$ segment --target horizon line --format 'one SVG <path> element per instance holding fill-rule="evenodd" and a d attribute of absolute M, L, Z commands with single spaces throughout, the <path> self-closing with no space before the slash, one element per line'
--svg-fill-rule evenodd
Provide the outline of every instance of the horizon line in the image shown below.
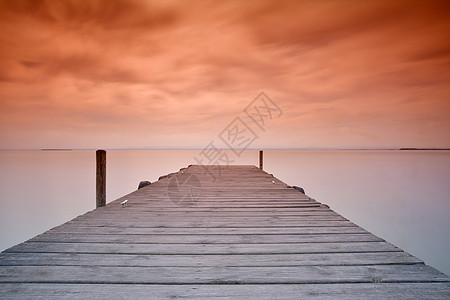
<path fill-rule="evenodd" d="M 414 151 L 419 150 L 425 151 L 430 150 L 428 151 L 450 150 L 450 148 L 432 147 L 385 147 L 375 148 L 343 147 L 337 147 L 333 148 L 323 147 L 288 147 L 284 148 L 278 147 L 269 147 L 267 148 L 262 147 L 258 148 L 238 148 L 234 150 L 254 151 L 267 150 L 291 150 L 314 151 L 350 151 L 354 150 L 363 151 L 372 151 L 376 150 L 380 151 L 385 150 L 400 150 L 405 151 L 410 150 Z M 105 147 L 105 148 L 100 147 L 98 148 L 1 148 L 0 151 L 93 151 L 97 150 L 122 151 L 165 150 L 203 150 L 206 148 L 187 147 L 189 148 L 175 148 L 177 147 L 169 148 L 162 148 L 154 147 L 156 148 L 144 147 L 120 148 L 115 147 L 109 148 Z M 217 150 L 232 150 L 234 149 L 224 147 L 226 148 L 217 148 Z"/>

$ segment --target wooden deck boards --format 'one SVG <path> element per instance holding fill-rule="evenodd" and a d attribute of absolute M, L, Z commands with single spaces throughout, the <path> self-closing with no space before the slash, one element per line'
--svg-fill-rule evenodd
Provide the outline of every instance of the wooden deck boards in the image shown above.
<path fill-rule="evenodd" d="M 450 299 L 450 277 L 426 265 L 418 259 L 364 230 L 322 204 L 291 188 L 277 179 L 253 166 L 237 166 L 221 167 L 219 176 L 217 167 L 208 167 L 216 173 L 216 181 L 200 166 L 193 166 L 123 197 L 103 207 L 87 213 L 7 250 L 0 254 L 0 298 L 11 299 L 85 298 L 96 299 L 134 299 L 169 298 L 209 299 L 214 297 L 252 299 L 288 299 L 309 298 L 332 299 L 340 298 L 351 299 L 369 298 L 374 299 Z M 129 200 L 125 208 L 119 204 L 125 199 Z M 179 185 L 174 185 L 175 178 Z"/>

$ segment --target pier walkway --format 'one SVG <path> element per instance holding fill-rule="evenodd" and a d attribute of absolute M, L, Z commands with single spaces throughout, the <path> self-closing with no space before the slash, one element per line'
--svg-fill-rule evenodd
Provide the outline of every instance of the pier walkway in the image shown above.
<path fill-rule="evenodd" d="M 0 299 L 49 299 L 53 298 L 106 299 L 153 299 L 168 298 L 209 299 L 213 298 L 272 299 L 450 299 L 450 284 L 449 277 L 426 265 L 422 261 L 363 229 L 330 209 L 254 166 L 210 166 L 207 170 L 201 166 L 191 166 L 88 213 L 0 253 Z"/>

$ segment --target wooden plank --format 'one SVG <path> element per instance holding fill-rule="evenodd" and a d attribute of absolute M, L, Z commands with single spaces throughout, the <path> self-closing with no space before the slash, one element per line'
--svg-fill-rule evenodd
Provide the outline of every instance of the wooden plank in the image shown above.
<path fill-rule="evenodd" d="M 88 213 L 84 216 L 93 215 L 102 215 L 110 212 L 113 214 L 123 214 L 127 213 L 140 215 L 149 213 L 150 214 L 160 213 L 165 214 L 186 214 L 190 212 L 202 214 L 202 213 L 219 214 L 229 215 L 233 212 L 238 212 L 237 216 L 247 213 L 249 216 L 252 212 L 272 215 L 279 212 L 283 215 L 301 216 L 306 215 L 334 215 L 336 213 L 320 204 L 306 204 L 302 206 L 297 206 L 297 204 L 281 205 L 254 205 L 252 204 L 239 206 L 235 201 L 234 203 L 211 205 L 206 206 L 199 203 L 195 203 L 192 205 L 182 206 L 178 206 L 170 201 L 164 202 L 166 204 L 153 205 L 139 204 L 133 203 L 130 199 L 124 198 L 129 202 L 125 208 L 118 206 L 104 207 Z"/>
<path fill-rule="evenodd" d="M 135 209 L 132 207 L 110 209 L 106 212 L 111 216 L 122 215 L 126 214 L 126 215 L 134 217 L 135 215 L 140 216 L 166 216 L 168 217 L 175 216 L 173 217 L 187 215 L 199 217 L 223 216 L 242 217 L 253 216 L 264 217 L 277 215 L 280 216 L 340 216 L 340 215 L 330 210 L 317 209 L 311 210 L 283 210 L 279 209 L 275 210 L 274 209 L 246 210 L 218 209 L 203 209 L 199 208 L 195 209 L 186 209 L 174 208 L 162 210 L 152 209 Z M 104 214 L 104 212 L 99 212 L 96 210 L 85 214 L 82 216 L 89 216 L 95 218 Z"/>
<path fill-rule="evenodd" d="M 146 222 L 142 221 L 125 220 L 121 222 L 117 222 L 116 220 L 91 220 L 81 221 L 73 220 L 66 223 L 67 224 L 81 224 L 84 226 L 102 226 L 104 227 L 121 225 L 122 226 L 145 227 L 206 227 L 224 227 L 232 228 L 237 227 L 241 228 L 250 227 L 291 227 L 289 226 L 298 227 L 305 226 L 309 227 L 313 226 L 330 227 L 346 227 L 357 226 L 349 221 L 325 221 L 321 220 L 315 221 L 314 220 L 310 221 L 307 220 L 303 221 L 279 223 L 275 220 L 269 220 L 262 222 L 253 222 L 247 221 L 237 222 L 230 222 L 204 218 L 204 219 L 181 221 L 176 220 L 160 221 L 152 221 L 151 219 Z"/>
<path fill-rule="evenodd" d="M 109 253 L 140 254 L 252 254 L 305 253 L 336 253 L 349 252 L 353 253 L 362 252 L 390 252 L 401 251 L 400 249 L 390 244 L 385 242 L 321 243 L 257 244 L 152 244 L 140 244 L 90 243 L 56 243 L 34 242 L 26 242 L 5 250 L 5 253 L 18 252 L 43 253 Z"/>
<path fill-rule="evenodd" d="M 130 284 L 274 284 L 281 283 L 285 284 L 324 283 L 352 283 L 397 282 L 449 282 L 448 277 L 432 268 L 421 264 L 413 265 L 394 265 L 350 266 L 308 266 L 276 267 L 162 267 L 119 267 L 85 266 L 4 266 L 0 269 L 0 282 L 9 283 L 17 282 L 28 283 L 101 283 Z"/>
<path fill-rule="evenodd" d="M 235 202 L 225 203 L 221 203 L 203 202 L 199 201 L 195 203 L 196 207 L 207 209 L 218 209 L 222 208 L 225 209 L 234 208 L 238 209 L 247 208 L 251 208 L 258 209 L 256 208 L 267 209 L 296 209 L 313 208 L 317 208 L 322 205 L 318 203 L 306 203 L 284 204 L 279 204 L 275 203 L 267 204 L 252 204 L 246 203 L 240 204 Z M 168 200 L 163 202 L 157 202 L 157 204 L 142 203 L 130 202 L 130 207 L 136 205 L 143 208 L 168 209 L 174 208 L 180 206 Z M 189 205 L 192 207 L 193 205 Z"/>
<path fill-rule="evenodd" d="M 259 209 L 293 209 L 302 210 L 306 208 L 317 208 L 321 207 L 321 204 L 303 204 L 281 205 L 274 204 L 272 205 L 264 205 L 246 204 L 240 205 L 236 203 L 232 203 L 219 205 L 211 205 L 199 203 L 194 206 L 204 209 L 240 209 L 244 208 Z M 164 209 L 170 210 L 174 208 L 178 208 L 181 207 L 175 204 L 170 201 L 167 201 L 163 203 L 158 205 L 136 204 L 144 209 L 153 209 L 157 210 Z M 129 208 L 133 208 L 135 204 L 131 203 Z M 190 208 L 195 205 L 191 205 Z M 122 200 L 127 198 L 123 198 Z"/>
<path fill-rule="evenodd" d="M 203 216 L 207 221 L 212 219 L 216 222 L 229 222 L 231 223 L 236 222 L 257 223 L 277 222 L 289 224 L 290 223 L 301 223 L 305 221 L 349 221 L 341 216 L 330 215 L 308 216 L 253 216 L 223 216 L 210 214 L 209 216 Z M 190 222 L 198 220 L 200 216 L 191 215 L 187 214 L 183 215 L 176 215 L 174 216 L 170 215 L 154 215 L 150 217 L 149 215 L 133 215 L 132 222 L 147 222 L 149 219 L 153 222 L 161 222 L 172 223 L 176 221 Z M 130 217 L 128 214 L 118 214 L 111 218 L 111 215 L 104 215 L 92 217 L 93 216 L 81 216 L 74 219 L 70 222 L 111 221 L 112 218 L 115 222 L 122 223 L 125 221 L 129 221 Z"/>
<path fill-rule="evenodd" d="M 246 234 L 250 235 L 269 234 L 297 234 L 301 235 L 316 234 L 348 234 L 369 233 L 361 227 L 354 226 L 344 227 L 319 226 L 287 227 L 238 227 L 234 228 L 230 227 L 141 227 L 123 226 L 121 225 L 104 227 L 86 226 L 82 224 L 66 224 L 53 228 L 49 232 L 61 233 L 84 234 L 133 234 L 137 235 L 142 234 Z"/>
<path fill-rule="evenodd" d="M 211 214 L 235 214 L 240 215 L 245 214 L 250 215 L 254 213 L 262 214 L 268 214 L 272 215 L 276 214 L 285 215 L 334 215 L 336 213 L 329 209 L 321 206 L 317 207 L 308 207 L 299 209 L 295 208 L 262 208 L 264 207 L 254 208 L 227 207 L 219 208 L 189 207 L 180 207 L 178 206 L 161 208 L 153 207 L 144 207 L 128 206 L 124 208 L 119 205 L 113 206 L 109 206 L 110 204 L 103 210 L 99 209 L 86 213 L 90 215 L 100 215 L 105 213 L 118 214 L 154 214 L 174 214 L 179 213 L 184 214 L 188 213 Z"/>
<path fill-rule="evenodd" d="M 223 298 L 256 300 L 289 299 L 322 299 L 326 300 L 345 299 L 418 299 L 441 300 L 450 298 L 450 285 L 446 283 L 358 283 L 336 284 L 281 284 L 265 285 L 261 284 L 233 285 L 163 285 L 123 284 L 119 285 L 109 284 L 38 284 L 17 283 L 13 284 L 0 284 L 0 298 L 5 299 L 93 299 L 112 299 L 116 298 L 149 299 L 200 299 Z"/>
<path fill-rule="evenodd" d="M 256 193 L 252 195 L 228 195 L 224 196 L 216 195 L 207 195 L 203 194 L 199 195 L 199 199 L 201 199 L 201 202 L 213 203 L 228 202 L 236 202 L 236 200 L 242 201 L 244 203 L 268 203 L 272 202 L 281 203 L 285 202 L 288 203 L 320 203 L 311 198 L 293 197 L 291 195 L 287 195 L 281 196 L 276 193 L 272 192 L 271 193 L 263 195 L 259 198 L 260 193 Z M 158 202 L 166 201 L 170 201 L 171 197 L 167 194 L 153 195 L 133 193 L 125 197 L 129 198 L 137 203 L 155 204 Z"/>
<path fill-rule="evenodd" d="M 312 266 L 329 265 L 368 265 L 411 264 L 424 263 L 420 260 L 404 252 L 372 252 L 368 253 L 326 253 L 304 254 L 243 254 L 225 255 L 221 254 L 213 255 L 141 255 L 119 254 L 93 254 L 71 253 L 33 253 L 33 256 L 28 253 L 6 253 L 0 254 L 0 265 L 7 266 L 24 266 L 29 265 L 38 266 L 57 265 L 98 266 L 118 266 L 141 267 L 166 266 L 181 267 L 190 267 L 221 266 L 225 267 L 248 266 L 304 266 L 308 265 Z"/>
<path fill-rule="evenodd" d="M 128 244 L 132 243 L 137 244 L 143 243 L 146 244 L 165 244 L 169 243 L 190 244 L 245 244 L 254 243 L 259 244 L 300 243 L 307 243 L 314 242 L 318 243 L 329 242 L 366 242 L 383 241 L 383 240 L 371 234 L 321 234 L 317 235 L 275 234 L 270 235 L 264 234 L 259 235 L 239 234 L 217 234 L 213 235 L 209 234 L 171 234 L 136 235 L 132 234 L 128 235 L 85 234 L 55 233 L 47 232 L 29 240 L 29 242 L 39 242 L 90 243 L 112 243 L 119 244 L 123 243 Z"/>
<path fill-rule="evenodd" d="M 201 212 L 191 211 L 193 212 L 186 211 L 182 212 L 180 211 L 176 212 L 166 211 L 140 212 L 126 211 L 128 212 L 120 211 L 108 211 L 107 214 L 112 218 L 118 218 L 126 216 L 130 218 L 156 218 L 173 220 L 177 218 L 211 218 L 211 217 L 220 219 L 222 218 L 226 219 L 231 217 L 236 219 L 249 218 L 253 219 L 258 218 L 275 218 L 277 215 L 279 218 L 308 219 L 310 220 L 315 219 L 323 220 L 330 219 L 338 219 L 347 220 L 339 215 L 334 213 L 322 212 L 288 212 L 290 211 L 282 212 L 261 212 L 257 211 L 253 212 L 213 212 L 209 211 Z M 92 214 L 88 215 L 83 215 L 83 217 L 88 217 L 97 219 L 97 217 L 104 218 L 103 214 Z"/>

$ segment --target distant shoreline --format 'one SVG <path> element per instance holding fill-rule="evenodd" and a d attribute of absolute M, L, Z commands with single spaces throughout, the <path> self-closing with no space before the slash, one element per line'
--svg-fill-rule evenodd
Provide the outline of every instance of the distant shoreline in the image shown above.
<path fill-rule="evenodd" d="M 397 150 L 425 150 L 429 151 L 438 150 L 450 150 L 450 148 L 401 148 Z"/>

